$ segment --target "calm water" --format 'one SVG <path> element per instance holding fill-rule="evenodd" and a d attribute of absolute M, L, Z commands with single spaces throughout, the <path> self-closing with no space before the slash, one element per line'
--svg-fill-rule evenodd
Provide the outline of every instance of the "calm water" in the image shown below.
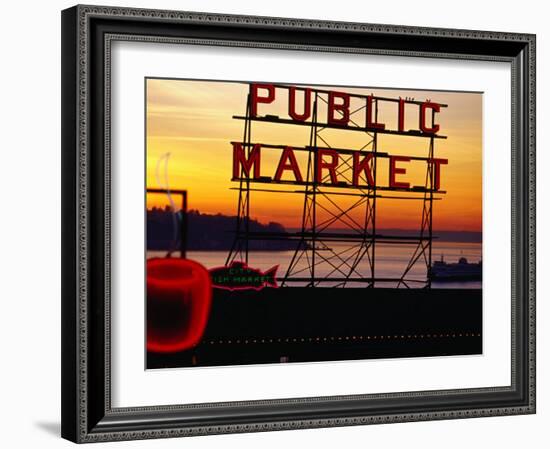
<path fill-rule="evenodd" d="M 376 244 L 376 277 L 383 278 L 399 278 L 403 273 L 414 251 L 414 246 L 405 246 L 382 244 Z M 482 243 L 444 242 L 434 242 L 432 248 L 432 260 L 439 260 L 443 254 L 445 261 L 450 263 L 457 262 L 460 257 L 465 257 L 469 262 L 476 263 L 482 259 Z M 276 265 L 280 266 L 276 276 L 283 277 L 294 253 L 293 251 L 255 251 L 249 253 L 249 265 L 254 268 L 266 270 Z M 224 266 L 228 251 L 190 251 L 187 257 L 203 264 L 208 268 Z M 432 288 L 481 288 L 481 281 L 470 281 L 466 282 L 458 282 L 432 283 Z M 406 276 L 410 279 L 426 280 L 426 268 L 423 258 L 416 263 Z M 335 269 L 326 262 L 316 266 L 316 272 L 320 276 L 325 276 Z M 334 252 L 339 253 L 347 248 L 346 243 L 332 243 L 331 248 Z M 365 258 L 358 266 L 357 271 L 367 276 L 368 263 Z M 167 253 L 162 251 L 148 251 L 147 257 L 162 257 Z M 397 283 L 377 283 L 377 287 L 395 287 Z M 297 270 L 308 267 L 305 260 L 298 264 Z M 324 251 L 319 253 L 326 257 L 332 253 Z M 363 285 L 356 283 L 347 283 L 349 287 Z M 297 275 L 307 277 L 307 270 Z M 421 284 L 411 283 L 409 287 L 420 286 Z M 332 276 L 342 276 L 337 271 Z M 333 264 L 337 265 L 341 263 L 334 260 Z M 291 283 L 297 287 L 300 283 Z M 332 284 L 322 284 L 328 286 Z"/>

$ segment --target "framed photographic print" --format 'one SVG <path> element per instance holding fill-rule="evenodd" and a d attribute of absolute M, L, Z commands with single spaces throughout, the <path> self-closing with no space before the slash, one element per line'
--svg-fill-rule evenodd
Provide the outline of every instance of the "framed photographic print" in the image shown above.
<path fill-rule="evenodd" d="M 63 153 L 62 436 L 76 442 L 120 440 L 535 413 L 535 39 L 533 35 L 89 6 L 76 6 L 62 12 Z"/>

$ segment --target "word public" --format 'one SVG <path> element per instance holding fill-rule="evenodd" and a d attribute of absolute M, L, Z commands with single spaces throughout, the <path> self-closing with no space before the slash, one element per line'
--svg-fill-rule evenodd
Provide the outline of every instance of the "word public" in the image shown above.
<path fill-rule="evenodd" d="M 351 100 L 365 102 L 359 109 L 365 109 L 364 130 L 381 131 L 386 130 L 386 124 L 378 120 L 376 112 L 377 101 L 386 102 L 394 102 L 397 106 L 396 110 L 397 126 L 396 133 L 405 133 L 406 104 L 417 104 L 419 108 L 418 117 L 418 131 L 424 134 L 435 135 L 440 131 L 440 125 L 435 122 L 435 114 L 440 112 L 442 105 L 429 100 L 418 102 L 404 98 L 391 99 L 376 97 L 372 95 L 360 95 L 337 91 L 318 90 L 304 87 L 288 86 L 278 86 L 271 84 L 259 84 L 255 83 L 250 85 L 250 115 L 254 118 L 258 116 L 258 109 L 260 104 L 273 104 L 277 98 L 277 92 L 288 90 L 288 115 L 294 122 L 305 122 L 312 118 L 312 107 L 314 94 L 322 96 L 327 105 L 326 110 L 326 124 L 339 127 L 346 127 L 350 125 L 353 108 Z M 297 92 L 302 92 L 302 99 L 299 103 L 297 98 Z"/>

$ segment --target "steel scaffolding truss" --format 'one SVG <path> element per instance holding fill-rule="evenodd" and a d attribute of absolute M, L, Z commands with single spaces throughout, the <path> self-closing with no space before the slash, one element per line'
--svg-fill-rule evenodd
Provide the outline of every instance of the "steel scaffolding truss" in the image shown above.
<path fill-rule="evenodd" d="M 309 143 L 302 147 L 291 146 L 294 151 L 305 152 L 308 166 L 302 181 L 277 180 L 267 177 L 254 178 L 242 172 L 233 181 L 239 183 L 235 237 L 225 264 L 237 260 L 249 263 L 249 242 L 253 240 L 291 240 L 297 242 L 292 257 L 279 281 L 282 286 L 294 285 L 344 287 L 352 285 L 356 287 L 394 286 L 408 288 L 412 285 L 430 288 L 429 270 L 432 263 L 432 233 L 433 201 L 440 199 L 433 194 L 445 194 L 440 190 L 435 190 L 434 163 L 435 140 L 446 137 L 415 131 L 395 131 L 361 126 L 358 117 L 367 106 L 366 95 L 351 95 L 365 101 L 365 105 L 349 111 L 348 127 L 319 122 L 319 111 L 322 104 L 328 105 L 328 90 L 312 89 L 313 104 L 310 121 L 297 121 L 271 116 L 251 116 L 250 91 L 248 93 L 245 115 L 232 117 L 244 122 L 242 146 L 249 157 L 254 145 L 259 143 L 252 140 L 252 123 L 265 122 L 288 126 L 293 125 L 310 126 Z M 426 162 L 425 185 L 407 188 L 378 186 L 378 159 L 390 157 L 378 149 L 379 133 L 418 137 L 429 141 L 427 156 L 409 158 Z M 298 231 L 282 233 L 268 232 L 251 232 L 250 224 L 251 192 L 267 192 L 303 195 L 303 204 L 301 226 Z M 423 204 L 421 222 L 418 236 L 383 235 L 377 231 L 377 203 L 380 199 L 397 200 L 419 200 Z M 378 244 L 407 245 L 412 248 L 412 256 L 400 277 L 377 277 L 376 272 L 376 248 Z M 339 163 L 336 173 L 339 181 L 336 185 L 330 180 L 331 172 L 326 173 L 320 180 L 316 178 L 318 160 L 316 156 L 319 150 L 338 150 Z M 363 144 L 356 149 L 337 148 L 331 144 L 330 129 L 341 129 L 358 132 L 364 137 Z M 371 156 L 369 163 L 374 183 L 357 186 L 353 181 L 353 158 L 356 153 Z M 371 96 L 374 123 L 378 123 L 379 101 L 400 101 L 390 98 Z M 425 264 L 426 279 L 412 278 L 411 269 L 419 263 Z M 262 149 L 284 149 L 286 145 L 261 143 Z M 421 102 L 407 99 L 408 103 L 420 106 Z M 288 89 L 288 85 L 277 85 L 277 88 Z M 291 184 L 300 188 L 288 191 Z M 343 244 L 335 248 L 330 244 Z M 432 124 L 435 115 L 432 111 Z M 348 203 L 342 204 L 344 198 Z"/>

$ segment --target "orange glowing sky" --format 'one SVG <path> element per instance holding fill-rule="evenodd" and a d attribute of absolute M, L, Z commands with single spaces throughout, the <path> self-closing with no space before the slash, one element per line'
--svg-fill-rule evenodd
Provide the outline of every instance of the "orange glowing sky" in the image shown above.
<path fill-rule="evenodd" d="M 248 88 L 248 83 L 177 80 L 148 79 L 146 85 L 147 110 L 146 121 L 147 187 L 160 187 L 165 182 L 163 169 L 157 174 L 157 162 L 162 155 L 170 153 L 167 176 L 169 186 L 173 189 L 187 189 L 189 197 L 189 208 L 198 210 L 202 213 L 236 215 L 238 191 L 232 189 L 239 185 L 231 181 L 232 169 L 232 141 L 242 141 L 244 121 L 233 119 L 233 115 L 244 115 Z M 447 192 L 440 201 L 434 202 L 433 229 L 459 231 L 481 231 L 482 223 L 482 94 L 475 93 L 347 88 L 340 87 L 333 90 L 389 97 L 410 97 L 422 101 L 427 99 L 448 105 L 435 118 L 441 127 L 439 134 L 448 136 L 447 140 L 437 139 L 435 146 L 435 156 L 448 159 L 448 165 L 441 167 L 441 188 Z M 251 202 L 250 216 L 264 223 L 272 221 L 281 223 L 289 229 L 301 226 L 303 195 L 253 192 Z M 380 199 L 377 203 L 377 228 L 419 229 L 423 201 Z M 292 126 L 254 122 L 251 141 L 265 143 L 303 146 L 308 145 L 310 128 L 306 126 Z M 378 150 L 392 155 L 427 156 L 429 139 L 378 134 Z M 367 142 L 365 133 L 328 130 L 323 134 L 332 147 L 358 149 Z M 416 185 L 424 184 L 425 163 L 413 162 L 406 164 L 407 174 L 399 177 Z M 286 117 L 287 97 L 277 92 L 278 97 L 272 105 L 260 105 L 259 115 L 271 114 Z M 280 152 L 262 152 L 262 175 L 273 176 Z M 385 122 L 388 129 L 395 129 L 397 118 L 396 107 L 381 106 L 379 121 Z M 418 118 L 416 110 L 407 110 L 406 129 L 417 128 Z M 163 195 L 149 194 L 148 207 L 166 205 L 167 201 Z M 378 185 L 387 185 L 387 160 L 381 160 Z M 352 200 L 341 195 L 342 208 Z M 283 187 L 287 190 L 297 190 L 291 187 Z M 362 211 L 356 210 L 358 218 Z"/>

